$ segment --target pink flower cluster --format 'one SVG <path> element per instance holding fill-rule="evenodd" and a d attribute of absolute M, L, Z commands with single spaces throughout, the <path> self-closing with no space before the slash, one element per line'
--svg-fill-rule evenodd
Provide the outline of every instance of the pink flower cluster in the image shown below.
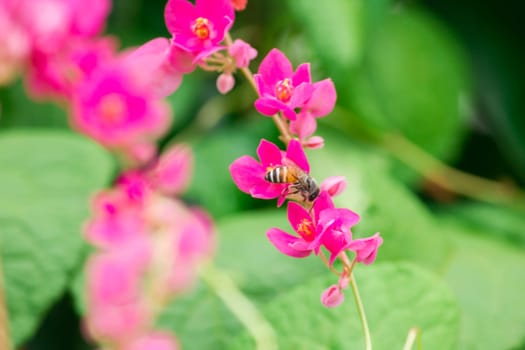
<path fill-rule="evenodd" d="M 235 18 L 234 5 L 239 9 L 243 3 L 226 0 L 199 0 L 194 4 L 186 0 L 171 0 L 167 2 L 165 13 L 166 25 L 173 38 L 156 38 L 138 48 L 117 52 L 118 42 L 113 38 L 100 36 L 111 7 L 111 0 L 96 0 L 88 2 L 76 0 L 0 0 L 0 45 L 4 48 L 0 54 L 0 85 L 10 83 L 18 73 L 22 73 L 28 93 L 36 98 L 52 98 L 69 107 L 72 127 L 115 152 L 131 166 L 145 164 L 156 154 L 156 140 L 166 133 L 171 123 L 171 110 L 163 98 L 173 93 L 180 85 L 184 75 L 194 70 L 197 65 L 206 66 L 206 60 L 213 56 L 216 62 L 218 56 L 222 63 L 213 69 L 225 72 L 218 80 L 218 89 L 223 92 L 232 88 L 234 83 L 231 73 L 238 67 L 245 67 L 257 52 L 247 44 L 241 41 L 230 47 L 226 57 L 218 51 L 227 49 L 222 43 Z"/>
<path fill-rule="evenodd" d="M 375 261 L 378 249 L 383 241 L 378 232 L 369 238 L 353 239 L 351 228 L 360 221 L 359 215 L 347 208 L 336 208 L 331 198 L 343 191 L 346 185 L 343 177 L 333 177 L 326 179 L 319 188 L 310 175 L 310 166 L 303 147 L 314 148 L 323 144 L 321 137 L 306 138 L 315 132 L 316 126 L 315 118 L 327 115 L 334 108 L 336 95 L 333 83 L 328 79 L 315 83 L 311 83 L 309 64 L 301 64 L 294 72 L 291 64 L 284 54 L 274 48 L 262 61 L 258 73 L 254 77 L 259 96 L 255 103 L 255 107 L 261 114 L 274 117 L 286 127 L 285 132 L 290 134 L 286 151 L 280 150 L 275 144 L 263 139 L 257 149 L 258 161 L 250 156 L 241 156 L 230 165 L 230 172 L 233 180 L 240 190 L 255 198 L 266 199 L 278 199 L 277 204 L 280 207 L 286 199 L 294 200 L 287 205 L 288 219 L 296 234 L 290 234 L 278 228 L 268 229 L 267 236 L 271 243 L 282 253 L 295 258 L 308 257 L 312 252 L 319 256 L 324 248 L 329 254 L 327 265 L 331 268 L 335 260 L 347 251 L 351 251 L 355 255 L 355 262 L 369 264 Z M 345 266 L 340 282 L 324 292 L 321 299 L 326 307 L 338 306 L 343 300 L 342 290 L 347 286 L 346 280 L 351 273 L 351 266 Z"/>
<path fill-rule="evenodd" d="M 85 238 L 99 249 L 88 261 L 87 283 L 88 287 L 86 327 L 91 337 L 100 343 L 109 344 L 116 349 L 151 349 L 142 344 L 151 343 L 165 344 L 158 349 L 177 349 L 177 343 L 174 336 L 154 330 L 154 321 L 159 311 L 170 299 L 191 287 L 196 277 L 198 265 L 212 256 L 214 245 L 211 222 L 204 212 L 197 208 L 189 208 L 174 196 L 181 193 L 187 185 L 191 168 L 191 153 L 186 146 L 174 146 L 147 170 L 139 171 L 135 170 L 121 175 L 112 189 L 99 193 L 93 201 L 92 216 L 85 226 Z"/>

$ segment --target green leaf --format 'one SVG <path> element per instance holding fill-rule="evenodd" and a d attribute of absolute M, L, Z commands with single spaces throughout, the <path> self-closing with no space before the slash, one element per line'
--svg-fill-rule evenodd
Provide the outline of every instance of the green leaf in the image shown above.
<path fill-rule="evenodd" d="M 455 298 L 443 282 L 427 271 L 411 264 L 398 264 L 388 263 L 364 267 L 358 267 L 355 272 L 360 294 L 362 298 L 372 337 L 374 349 L 401 349 L 405 341 L 410 328 L 417 327 L 422 331 L 422 342 L 427 349 L 455 349 L 459 326 L 459 311 Z M 324 276 L 299 286 L 268 303 L 263 309 L 265 315 L 276 331 L 280 349 L 297 349 L 308 343 L 307 349 L 364 349 L 364 338 L 357 312 L 350 288 L 345 291 L 346 301 L 337 308 L 327 309 L 322 306 L 319 299 L 320 292 L 336 281 L 334 276 Z M 253 348 L 252 340 L 246 335 L 235 340 L 229 349 L 248 349 Z"/>
<path fill-rule="evenodd" d="M 364 62 L 356 74 L 348 78 L 349 93 L 338 99 L 350 110 L 355 113 L 372 127 L 389 132 L 399 132 L 425 150 L 443 160 L 450 160 L 457 154 L 464 135 L 465 126 L 463 123 L 465 108 L 461 108 L 468 96 L 468 78 L 464 54 L 454 37 L 437 21 L 423 12 L 409 11 L 400 11 L 385 17 L 378 30 L 368 43 Z M 414 175 L 404 168 L 400 168 L 400 175 L 414 179 Z"/>
<path fill-rule="evenodd" d="M 194 291 L 189 294 L 176 299 L 164 312 L 157 325 L 161 328 L 172 330 L 176 335 L 181 344 L 181 348 L 189 350 L 210 349 L 224 349 L 231 336 L 242 330 L 242 326 L 232 313 L 226 308 L 221 300 L 211 291 L 207 285 L 200 283 Z"/>
<path fill-rule="evenodd" d="M 271 227 L 278 227 L 289 232 L 293 232 L 288 222 L 285 209 L 265 211 L 256 211 L 230 217 L 219 221 L 218 226 L 220 240 L 219 251 L 216 261 L 217 266 L 228 271 L 237 284 L 248 294 L 256 297 L 260 300 L 267 299 L 302 282 L 327 270 L 319 258 L 313 256 L 302 259 L 295 259 L 282 254 L 272 245 L 266 237 L 266 231 Z"/>
<path fill-rule="evenodd" d="M 361 217 L 361 222 L 353 231 L 356 237 L 369 236 L 379 231 L 385 241 L 378 254 L 378 260 L 409 260 L 434 270 L 442 270 L 451 252 L 448 238 L 442 235 L 438 224 L 428 210 L 414 194 L 391 176 L 392 165 L 388 158 L 376 149 L 354 143 L 335 134 L 324 131 L 320 134 L 326 137 L 327 143 L 324 148 L 310 153 L 309 157 L 313 174 L 320 182 L 328 176 L 341 175 L 346 177 L 348 187 L 344 193 L 334 199 L 337 205 L 356 211 Z"/>
<path fill-rule="evenodd" d="M 100 148 L 76 135 L 64 132 L 38 131 L 13 131 L 0 134 L 0 232 L 0 249 L 3 265 L 11 333 L 15 343 L 20 344 L 32 334 L 49 306 L 58 299 L 66 286 L 73 271 L 80 261 L 84 247 L 80 231 L 81 224 L 87 216 L 90 195 L 108 182 L 112 167 L 111 159 Z"/>
<path fill-rule="evenodd" d="M 354 65 L 361 59 L 363 47 L 363 1 L 359 0 L 333 0 L 325 1 L 321 7 L 317 2 L 307 1 L 299 1 L 289 0 L 288 4 L 292 14 L 301 25 L 301 29 L 305 31 L 316 51 L 326 67 L 330 67 L 331 71 L 345 71 L 350 66 Z"/>
<path fill-rule="evenodd" d="M 523 298 L 523 291 L 525 287 L 525 276 L 523 270 L 525 263 L 525 257 L 523 249 L 519 249 L 500 240 L 490 239 L 478 231 L 456 224 L 443 225 L 443 231 L 449 233 L 456 246 L 456 253 L 454 257 L 449 263 L 449 267 L 445 277 L 458 299 L 462 313 L 462 329 L 459 349 L 502 350 L 519 346 L 525 338 L 525 302 Z"/>

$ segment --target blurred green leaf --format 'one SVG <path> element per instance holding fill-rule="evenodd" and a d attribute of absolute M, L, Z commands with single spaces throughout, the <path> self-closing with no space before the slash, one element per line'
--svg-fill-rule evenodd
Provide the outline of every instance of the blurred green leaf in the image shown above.
<path fill-rule="evenodd" d="M 302 282 L 327 270 L 319 258 L 313 256 L 303 259 L 295 259 L 282 254 L 266 239 L 266 231 L 271 227 L 278 227 L 293 233 L 287 218 L 285 209 L 280 210 L 246 212 L 248 213 L 225 218 L 218 223 L 220 241 L 219 252 L 216 262 L 219 267 L 229 272 L 239 286 L 248 294 L 256 297 L 260 300 L 267 299 Z"/>
<path fill-rule="evenodd" d="M 191 201 L 203 206 L 216 218 L 221 217 L 246 208 L 251 200 L 250 196 L 240 191 L 234 184 L 229 171 L 229 165 L 239 157 L 246 154 L 246 150 L 250 150 L 251 155 L 255 157 L 255 150 L 261 138 L 275 135 L 275 129 L 270 119 L 265 118 L 266 123 L 261 123 L 262 119 L 257 119 L 255 123 L 247 123 L 234 127 L 227 127 L 217 130 L 212 134 L 201 137 L 194 138 L 189 142 L 195 154 L 195 169 L 191 185 L 185 197 Z"/>
<path fill-rule="evenodd" d="M 463 122 L 466 101 L 468 96 L 468 79 L 464 54 L 453 36 L 438 22 L 426 13 L 413 11 L 400 11 L 385 17 L 383 21 L 368 42 L 364 60 L 360 69 L 347 79 L 348 93 L 345 89 L 339 99 L 342 104 L 373 128 L 377 128 L 389 132 L 399 132 L 425 150 L 443 160 L 450 160 L 458 153 L 465 129 Z M 414 174 L 407 172 L 405 168 L 400 168 L 402 177 L 414 178 Z"/>
<path fill-rule="evenodd" d="M 525 247 L 525 218 L 522 211 L 486 203 L 475 202 L 452 205 L 441 206 L 437 210 L 441 217 L 445 217 L 449 220 L 463 225 L 473 230 L 488 236 L 506 240 L 508 242 Z"/>
<path fill-rule="evenodd" d="M 410 328 L 417 327 L 422 330 L 422 342 L 427 349 L 455 349 L 459 327 L 459 312 L 456 300 L 443 282 L 427 271 L 411 264 L 386 263 L 357 268 L 355 272 L 366 313 L 375 349 L 401 349 L 405 341 Z M 346 301 L 337 308 L 329 309 L 322 306 L 319 299 L 320 292 L 336 282 L 334 276 L 325 276 L 298 286 L 267 304 L 263 309 L 265 315 L 277 333 L 280 349 L 302 349 L 305 343 L 310 345 L 306 349 L 364 349 L 364 340 L 360 322 L 350 289 L 345 291 Z M 247 349 L 254 348 L 251 340 L 247 335 L 235 340 L 229 349 Z"/>
<path fill-rule="evenodd" d="M 108 183 L 112 168 L 111 160 L 101 148 L 77 135 L 64 132 L 38 131 L 16 131 L 0 133 L 0 231 L 0 249 L 2 256 L 11 333 L 15 343 L 20 344 L 30 336 L 51 304 L 57 300 L 63 292 L 73 271 L 80 262 L 84 247 L 80 231 L 81 224 L 87 216 L 90 196 L 94 191 Z"/>
<path fill-rule="evenodd" d="M 223 349 L 233 334 L 236 334 L 242 327 L 239 322 L 231 312 L 226 308 L 221 300 L 211 291 L 207 285 L 199 283 L 196 289 L 190 294 L 181 297 L 175 300 L 164 312 L 158 323 L 159 327 L 174 331 L 181 344 L 182 349 L 190 350 L 211 349 Z"/>
<path fill-rule="evenodd" d="M 63 108 L 54 103 L 34 101 L 27 96 L 21 81 L 19 81 L 8 88 L 0 88 L 0 129 L 16 127 L 33 128 L 47 128 L 51 127 L 58 128 L 68 128 L 68 123 L 67 116 Z"/>
<path fill-rule="evenodd" d="M 340 72 L 347 71 L 349 66 L 353 66 L 361 59 L 363 48 L 363 9 L 364 5 L 362 0 L 329 0 L 324 2 L 322 6 L 315 2 L 309 1 L 300 1 L 288 0 L 288 7 L 301 25 L 301 30 L 305 31 L 317 53 L 326 67 L 330 67 L 332 71 Z"/>
<path fill-rule="evenodd" d="M 480 235 L 479 231 L 470 229 L 457 224 L 447 224 L 442 220 L 442 230 L 449 233 L 456 246 L 456 254 L 450 262 L 445 278 L 458 298 L 462 313 L 460 344 L 459 349 L 502 350 L 521 345 L 525 336 L 525 302 L 523 298 L 523 291 L 525 287 L 525 276 L 523 268 L 525 264 L 525 256 L 522 249 L 518 249 L 506 243 Z"/>

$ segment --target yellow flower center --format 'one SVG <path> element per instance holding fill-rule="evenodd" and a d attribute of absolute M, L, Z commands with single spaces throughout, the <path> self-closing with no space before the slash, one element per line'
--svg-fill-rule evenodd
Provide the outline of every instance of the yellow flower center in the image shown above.
<path fill-rule="evenodd" d="M 305 236 L 309 236 L 313 235 L 313 229 L 311 220 L 303 219 L 302 220 L 298 227 L 298 233 L 300 233 L 304 235 Z"/>
<path fill-rule="evenodd" d="M 291 80 L 292 79 L 286 78 L 285 79 L 280 81 L 276 84 L 275 91 L 276 98 L 283 102 L 288 102 L 290 99 L 292 95 L 293 89 L 293 84 Z"/>
<path fill-rule="evenodd" d="M 107 95 L 103 97 L 99 103 L 99 112 L 102 120 L 108 124 L 116 124 L 121 121 L 122 121 L 125 110 L 125 104 L 121 96 L 117 94 L 113 93 Z"/>
<path fill-rule="evenodd" d="M 210 36 L 210 30 L 211 32 L 210 24 L 208 19 L 202 17 L 198 17 L 193 24 L 191 28 L 193 32 L 199 39 L 204 40 L 209 38 Z"/>

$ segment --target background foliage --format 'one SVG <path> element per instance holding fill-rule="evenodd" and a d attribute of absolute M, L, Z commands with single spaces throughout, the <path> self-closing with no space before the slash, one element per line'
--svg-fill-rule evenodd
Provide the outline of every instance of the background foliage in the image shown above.
<path fill-rule="evenodd" d="M 357 0 L 303 1 L 250 1 L 247 10 L 239 14 L 232 36 L 244 38 L 259 50 L 259 61 L 273 46 L 284 50 L 295 64 L 312 61 L 314 80 L 332 76 L 339 96 L 336 111 L 323 120 L 319 134 L 325 137 L 326 148 L 310 153 L 314 178 L 321 179 L 330 175 L 345 175 L 350 186 L 337 203 L 360 213 L 363 219 L 356 229 L 356 237 L 380 231 L 385 240 L 374 267 L 359 267 L 356 272 L 377 349 L 401 348 L 410 326 L 422 328 L 424 349 L 467 349 L 508 350 L 525 348 L 525 303 L 521 293 L 525 287 L 525 226 L 523 197 L 503 201 L 504 194 L 489 197 L 493 203 L 479 202 L 453 193 L 432 183 L 434 176 L 454 183 L 447 173 L 433 171 L 414 148 L 464 171 L 523 187 L 525 179 L 525 121 L 523 28 L 519 1 L 488 2 Z M 103 150 L 68 129 L 65 113 L 56 106 L 28 101 L 21 83 L 0 90 L 0 241 L 12 337 L 24 349 L 90 349 L 80 334 L 82 306 L 82 264 L 86 250 L 80 234 L 81 223 L 87 215 L 88 197 L 97 189 L 108 185 L 113 175 L 113 162 Z M 186 200 L 203 205 L 217 219 L 219 243 L 217 265 L 229 273 L 273 325 L 282 349 L 355 349 L 363 346 L 351 292 L 343 307 L 333 310 L 323 309 L 319 301 L 320 290 L 333 282 L 317 259 L 295 260 L 278 254 L 263 236 L 269 226 L 288 228 L 283 210 L 276 210 L 237 191 L 226 168 L 238 156 L 253 153 L 261 137 L 277 141 L 276 131 L 270 119 L 257 115 L 252 106 L 254 94 L 240 76 L 235 90 L 228 96 L 217 95 L 214 77 L 200 72 L 185 77 L 182 87 L 170 99 L 175 111 L 175 125 L 163 144 L 178 141 L 191 142 L 196 154 L 196 172 Z M 207 285 L 201 282 L 194 293 L 175 301 L 160 322 L 177 333 L 184 349 L 245 349 L 253 346 L 241 325 Z M 116 0 L 107 31 L 121 38 L 123 47 L 136 46 L 156 36 L 166 36 L 162 14 L 165 1 Z"/>

